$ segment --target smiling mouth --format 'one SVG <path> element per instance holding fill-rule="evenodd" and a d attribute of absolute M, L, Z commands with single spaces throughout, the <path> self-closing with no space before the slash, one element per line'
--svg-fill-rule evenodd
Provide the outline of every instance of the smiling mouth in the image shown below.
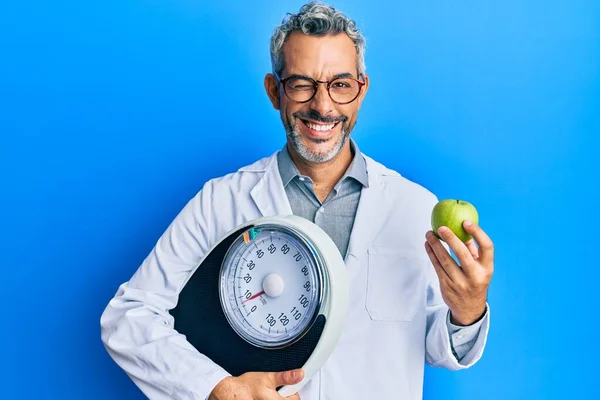
<path fill-rule="evenodd" d="M 333 130 L 341 121 L 337 121 L 332 123 L 318 123 L 316 122 L 303 119 L 300 119 L 303 124 L 312 131 L 318 134 L 326 134 Z"/>

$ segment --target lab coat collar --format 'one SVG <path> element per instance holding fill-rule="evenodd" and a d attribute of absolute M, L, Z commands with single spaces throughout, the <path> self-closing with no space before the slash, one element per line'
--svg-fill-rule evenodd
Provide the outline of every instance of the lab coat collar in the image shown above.
<path fill-rule="evenodd" d="M 363 154 L 367 166 L 368 186 L 362 188 L 361 194 L 349 242 L 346 259 L 351 255 L 359 258 L 372 244 L 374 239 L 381 230 L 388 218 L 387 218 L 394 205 L 393 198 L 386 185 L 388 184 L 387 176 L 400 176 L 399 174 L 386 168 L 382 165 L 369 157 Z"/>
<path fill-rule="evenodd" d="M 242 168 L 241 171 L 263 173 L 263 175 L 252 189 L 250 193 L 253 200 L 264 218 L 276 215 L 288 215 L 293 214 L 279 172 L 277 161 L 277 151 L 271 156 L 258 161 L 252 165 Z"/>

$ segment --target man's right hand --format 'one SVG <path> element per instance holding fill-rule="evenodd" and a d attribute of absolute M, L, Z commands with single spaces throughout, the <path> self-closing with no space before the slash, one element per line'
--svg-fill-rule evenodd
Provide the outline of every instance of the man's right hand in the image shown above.
<path fill-rule="evenodd" d="M 276 388 L 285 385 L 290 385 L 298 383 L 304 378 L 304 372 L 301 368 L 293 370 L 280 372 L 249 372 L 236 377 L 229 377 L 225 378 L 217 384 L 209 396 L 209 400 L 279 400 L 283 399 L 294 400 L 300 400 L 300 396 L 297 393 L 291 396 L 285 398 L 278 394 Z"/>

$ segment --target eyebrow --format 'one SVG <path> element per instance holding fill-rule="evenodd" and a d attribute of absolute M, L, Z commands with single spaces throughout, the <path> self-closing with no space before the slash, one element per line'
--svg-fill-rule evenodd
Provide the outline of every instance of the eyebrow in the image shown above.
<path fill-rule="evenodd" d="M 343 72 L 345 73 L 340 73 L 333 76 L 331 80 L 342 78 L 354 78 L 354 77 L 351 73 L 347 72 Z M 300 74 L 292 74 L 288 77 L 293 77 L 305 79 L 314 79 L 312 77 Z"/>
<path fill-rule="evenodd" d="M 347 72 L 343 72 L 345 73 L 336 74 L 333 78 L 333 79 L 344 78 L 354 78 L 354 77 L 351 73 Z"/>

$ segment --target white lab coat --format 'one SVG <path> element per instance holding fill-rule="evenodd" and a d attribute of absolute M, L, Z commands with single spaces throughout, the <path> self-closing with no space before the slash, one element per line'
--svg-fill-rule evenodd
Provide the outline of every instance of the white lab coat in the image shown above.
<path fill-rule="evenodd" d="M 368 174 L 369 188 L 363 188 L 345 262 L 350 280 L 350 303 L 345 327 L 331 358 L 300 392 L 302 400 L 376 399 L 422 399 L 424 363 L 454 370 L 472 366 L 482 356 L 489 326 L 489 308 L 474 345 L 459 363 L 452 353 L 446 321 L 448 308 L 443 302 L 436 273 L 424 249 L 425 233 L 430 227 L 430 213 L 437 200 L 429 191 L 365 156 Z M 246 222 L 260 217 L 292 213 L 278 170 L 276 153 L 231 174 L 209 181 L 178 215 L 130 280 L 121 285 L 101 317 L 102 339 L 109 353 L 150 399 L 205 399 L 216 384 L 229 374 L 186 342 L 186 337 L 173 330 L 174 322 L 168 311 L 176 306 L 179 292 L 207 251 L 229 231 Z"/>

